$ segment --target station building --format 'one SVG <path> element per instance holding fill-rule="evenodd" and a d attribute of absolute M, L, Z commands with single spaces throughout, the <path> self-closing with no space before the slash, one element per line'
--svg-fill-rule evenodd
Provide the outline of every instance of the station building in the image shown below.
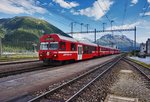
<path fill-rule="evenodd" d="M 140 46 L 140 55 L 150 55 L 150 38 L 147 38 L 149 39 L 145 42 L 147 43 L 141 43 Z"/>
<path fill-rule="evenodd" d="M 146 42 L 146 52 L 149 56 L 150 54 L 150 37 Z"/>

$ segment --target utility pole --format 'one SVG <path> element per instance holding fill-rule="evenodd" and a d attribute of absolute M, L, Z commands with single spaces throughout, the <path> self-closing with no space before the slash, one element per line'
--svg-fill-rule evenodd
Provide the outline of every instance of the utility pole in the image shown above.
<path fill-rule="evenodd" d="M 86 24 L 87 30 L 87 34 L 88 32 L 88 30 L 89 24 Z"/>
<path fill-rule="evenodd" d="M 135 25 L 134 32 L 134 55 L 136 55 L 136 27 Z"/>
<path fill-rule="evenodd" d="M 81 25 L 81 32 L 82 34 L 82 29 L 83 23 L 79 24 Z"/>
<path fill-rule="evenodd" d="M 111 20 L 111 27 L 112 35 L 113 37 L 113 34 L 112 23 L 115 21 Z M 112 47 L 115 45 L 113 44 L 115 43 L 111 42 Z"/>
<path fill-rule="evenodd" d="M 120 32 L 133 31 L 134 33 L 134 41 L 132 45 L 134 47 L 132 47 L 134 51 L 136 48 L 136 32 L 137 34 L 136 30 L 136 26 L 135 28 L 123 29 L 119 29 L 107 30 L 107 29 L 103 31 L 104 30 L 98 30 L 98 31 L 95 29 L 91 31 L 88 31 L 89 33 L 93 33 L 94 35 L 94 40 L 96 44 L 96 33 L 109 32 Z M 83 33 L 87 34 L 87 31 L 83 31 L 81 32 L 74 32 L 74 34 Z M 70 32 L 65 32 L 68 34 L 70 34 Z M 111 42 L 109 43 L 113 45 L 113 42 Z"/>
<path fill-rule="evenodd" d="M 96 28 L 94 31 L 94 38 L 96 44 Z"/>
<path fill-rule="evenodd" d="M 111 20 L 111 31 L 112 29 L 112 23 L 115 21 Z M 112 30 L 112 34 L 113 36 L 113 32 Z"/>
<path fill-rule="evenodd" d="M 105 24 L 107 23 L 103 23 L 103 33 L 105 29 Z"/>
<path fill-rule="evenodd" d="M 73 23 L 75 22 L 71 22 L 71 34 L 73 38 Z"/>

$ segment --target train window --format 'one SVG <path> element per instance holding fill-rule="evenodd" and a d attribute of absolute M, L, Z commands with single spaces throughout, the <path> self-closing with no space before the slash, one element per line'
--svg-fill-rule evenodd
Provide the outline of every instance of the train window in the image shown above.
<path fill-rule="evenodd" d="M 94 51 L 96 51 L 96 47 L 94 47 Z"/>
<path fill-rule="evenodd" d="M 86 54 L 88 53 L 88 46 L 83 46 L 83 53 Z"/>
<path fill-rule="evenodd" d="M 76 45 L 73 43 L 71 43 L 71 51 L 76 51 Z"/>
<path fill-rule="evenodd" d="M 65 42 L 60 42 L 60 50 L 65 51 L 66 50 L 66 46 Z"/>
<path fill-rule="evenodd" d="M 58 42 L 50 42 L 50 44 L 49 49 L 52 50 L 57 50 L 58 48 Z"/>
<path fill-rule="evenodd" d="M 86 54 L 91 54 L 93 52 L 91 51 L 96 51 L 96 47 L 88 46 L 83 46 L 83 53 Z"/>
<path fill-rule="evenodd" d="M 48 44 L 49 46 L 48 42 L 42 42 L 40 45 L 40 50 L 48 50 Z"/>

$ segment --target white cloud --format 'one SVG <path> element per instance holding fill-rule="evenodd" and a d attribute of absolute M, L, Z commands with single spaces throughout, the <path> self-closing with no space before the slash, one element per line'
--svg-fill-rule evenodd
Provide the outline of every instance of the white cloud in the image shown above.
<path fill-rule="evenodd" d="M 80 5 L 76 2 L 69 2 L 62 0 L 53 0 L 53 2 L 57 3 L 62 7 L 68 9 L 79 6 Z"/>
<path fill-rule="evenodd" d="M 69 11 L 74 15 L 79 15 L 81 13 L 74 11 L 76 10 L 72 9 Z"/>
<path fill-rule="evenodd" d="M 147 0 L 148 3 L 150 3 L 150 0 Z"/>
<path fill-rule="evenodd" d="M 45 17 L 41 16 L 43 17 L 39 17 L 39 19 L 44 20 L 46 20 Z"/>
<path fill-rule="evenodd" d="M 35 0 L 1 0 L 0 5 L 0 12 L 7 14 L 17 14 L 24 13 L 28 14 L 41 13 L 42 14 L 46 12 L 46 10 L 44 8 L 36 6 L 37 1 L 36 3 Z"/>
<path fill-rule="evenodd" d="M 146 12 L 145 15 L 146 16 L 150 16 L 150 12 Z"/>
<path fill-rule="evenodd" d="M 133 4 L 137 4 L 138 2 L 138 0 L 131 0 L 132 5 Z"/>
<path fill-rule="evenodd" d="M 113 26 L 112 29 L 124 29 L 134 28 L 136 26 L 140 25 L 142 23 L 139 21 L 131 24 L 126 24 L 118 26 Z M 110 27 L 107 29 L 111 29 Z"/>
<path fill-rule="evenodd" d="M 114 3 L 110 0 L 104 0 L 106 1 L 99 0 L 97 0 L 99 1 L 95 1 L 92 6 L 93 7 L 90 7 L 83 9 L 77 11 L 71 10 L 71 13 L 75 15 L 84 15 L 88 17 L 94 17 L 96 21 L 97 20 L 101 18 L 101 17 L 105 15 L 110 8 L 110 6 Z"/>
<path fill-rule="evenodd" d="M 47 5 L 50 6 L 54 6 L 52 2 L 51 2 Z"/>
<path fill-rule="evenodd" d="M 42 3 L 44 4 L 40 4 L 44 6 L 49 4 L 46 3 Z"/>

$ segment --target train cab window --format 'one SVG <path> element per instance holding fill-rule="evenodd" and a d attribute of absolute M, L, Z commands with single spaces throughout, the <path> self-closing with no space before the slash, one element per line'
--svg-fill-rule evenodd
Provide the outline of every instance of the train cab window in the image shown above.
<path fill-rule="evenodd" d="M 76 51 L 76 45 L 73 43 L 71 43 L 71 51 Z"/>
<path fill-rule="evenodd" d="M 66 43 L 64 42 L 60 42 L 60 50 L 65 51 L 66 49 Z"/>
<path fill-rule="evenodd" d="M 49 43 L 47 42 L 41 42 L 40 46 L 40 50 L 48 50 Z"/>
<path fill-rule="evenodd" d="M 58 42 L 50 42 L 49 49 L 52 50 L 57 50 L 58 48 Z"/>

